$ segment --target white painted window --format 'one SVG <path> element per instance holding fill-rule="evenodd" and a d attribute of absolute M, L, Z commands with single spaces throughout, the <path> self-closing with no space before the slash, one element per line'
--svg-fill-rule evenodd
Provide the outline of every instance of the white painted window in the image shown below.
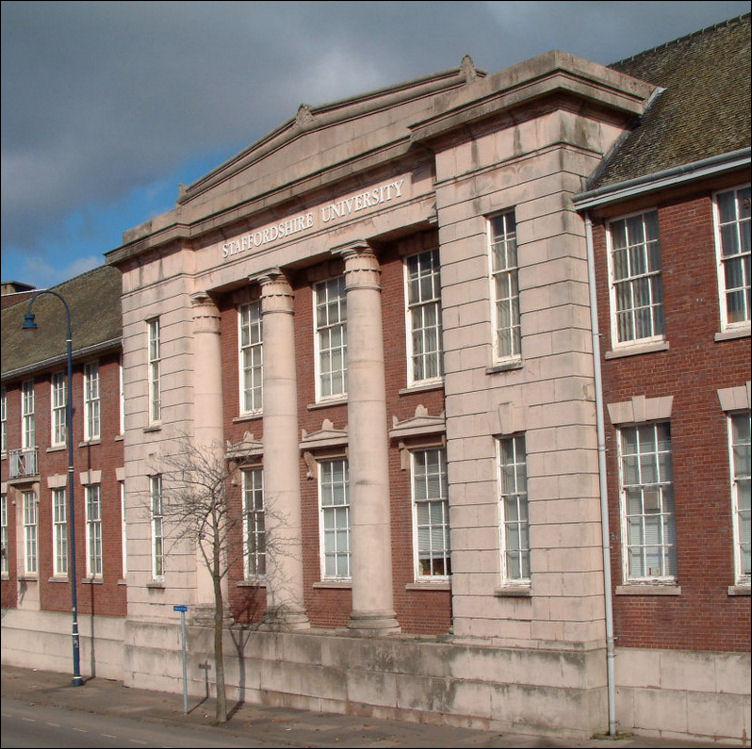
<path fill-rule="evenodd" d="M 502 577 L 503 583 L 528 583 L 530 579 L 529 510 L 527 486 L 526 448 L 524 435 L 515 435 L 498 440 L 499 458 L 499 474 L 500 496 L 499 509 L 501 521 Z"/>
<path fill-rule="evenodd" d="M 257 413 L 262 410 L 263 382 L 263 349 L 261 304 L 257 301 L 239 306 L 239 363 L 240 401 L 242 413 Z"/>
<path fill-rule="evenodd" d="M 5 388 L 3 387 L 0 393 L 0 452 L 4 455 L 7 451 L 7 393 Z"/>
<path fill-rule="evenodd" d="M 38 514 L 37 497 L 33 491 L 23 491 L 22 495 L 23 517 L 24 557 L 24 569 L 26 574 L 36 574 L 38 570 L 38 527 L 37 522 Z"/>
<path fill-rule="evenodd" d="M 84 439 L 88 441 L 100 438 L 100 379 L 98 362 L 89 362 L 84 367 Z"/>
<path fill-rule="evenodd" d="M 28 449 L 36 447 L 35 426 L 35 393 L 33 380 L 29 380 L 22 383 L 22 449 Z"/>
<path fill-rule="evenodd" d="M 56 488 L 51 491 L 52 496 L 53 574 L 57 576 L 64 576 L 68 574 L 68 535 L 66 493 L 63 488 Z"/>
<path fill-rule="evenodd" d="M 442 375 L 442 340 L 440 290 L 440 266 L 438 249 L 410 256 L 405 259 L 405 283 L 407 295 L 407 320 L 408 384 L 416 384 L 439 380 Z"/>
<path fill-rule="evenodd" d="M 331 579 L 350 579 L 350 510 L 348 486 L 348 464 L 346 459 L 323 460 L 319 464 L 320 541 L 322 560 L 322 578 Z"/>
<path fill-rule="evenodd" d="M 122 556 L 122 577 L 125 578 L 127 574 L 127 532 L 126 509 L 126 504 L 125 485 L 124 481 L 119 481 L 120 502 L 121 512 L 121 534 Z"/>
<path fill-rule="evenodd" d="M 751 562 L 750 557 L 750 467 L 751 460 L 750 447 L 750 411 L 730 414 L 728 419 L 729 429 L 732 508 L 734 521 L 735 571 L 736 584 L 750 585 Z"/>
<path fill-rule="evenodd" d="M 66 444 L 66 438 L 67 376 L 64 372 L 59 372 L 52 375 L 51 382 L 51 446 L 60 446 Z"/>
<path fill-rule="evenodd" d="M 317 401 L 345 395 L 347 386 L 346 378 L 347 368 L 347 340 L 346 325 L 347 315 L 345 282 L 343 276 L 314 285 L 314 308 L 316 336 L 316 369 Z"/>
<path fill-rule="evenodd" d="M 102 525 L 101 485 L 97 484 L 85 485 L 86 535 L 86 577 L 101 577 L 103 572 Z"/>
<path fill-rule="evenodd" d="M 125 407 L 124 384 L 124 370 L 122 357 L 120 357 L 119 362 L 119 434 L 124 436 L 125 428 Z"/>
<path fill-rule="evenodd" d="M 264 507 L 263 472 L 261 467 L 242 471 L 243 501 L 244 542 L 244 572 L 246 580 L 266 574 L 265 522 Z"/>
<path fill-rule="evenodd" d="M 443 447 L 411 451 L 413 520 L 414 538 L 414 558 L 416 579 L 427 579 L 446 578 L 451 574 L 451 561 L 449 527 L 449 511 L 447 493 L 446 457 Z"/>
<path fill-rule="evenodd" d="M 5 576 L 9 574 L 9 557 L 10 553 L 9 544 L 8 515 L 8 501 L 7 494 L 3 493 L 0 497 L 0 548 L 1 552 L 0 559 L 0 573 Z"/>
<path fill-rule="evenodd" d="M 723 329 L 740 325 L 750 326 L 750 185 L 741 187 L 715 194 L 714 206 L 716 241 L 721 318 Z"/>
<path fill-rule="evenodd" d="M 667 422 L 624 427 L 619 430 L 619 455 L 624 579 L 636 581 L 653 580 L 673 580 L 677 575 L 671 440 L 670 427 Z"/>
<path fill-rule="evenodd" d="M 515 216 L 514 211 L 508 211 L 488 218 L 490 257 L 492 320 L 494 335 L 493 352 L 495 362 L 519 359 L 521 355 L 521 336 L 518 275 L 518 260 Z"/>
<path fill-rule="evenodd" d="M 161 394 L 160 373 L 161 361 L 160 318 L 155 318 L 147 321 L 148 331 L 148 379 L 149 401 L 149 423 L 159 422 L 161 418 Z"/>
<path fill-rule="evenodd" d="M 162 485 L 162 475 L 155 475 L 150 477 L 150 498 L 152 545 L 152 575 L 155 580 L 164 580 L 165 569 L 164 528 Z"/>
<path fill-rule="evenodd" d="M 664 310 L 657 211 L 654 210 L 610 221 L 608 234 L 612 339 L 615 345 L 662 339 L 664 334 Z"/>

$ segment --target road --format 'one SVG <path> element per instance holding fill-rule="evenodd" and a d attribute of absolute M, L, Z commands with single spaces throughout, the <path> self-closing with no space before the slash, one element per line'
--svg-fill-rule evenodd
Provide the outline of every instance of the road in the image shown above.
<path fill-rule="evenodd" d="M 254 740 L 251 727 L 245 737 L 229 735 L 224 732 L 217 736 L 217 730 L 209 726 L 191 726 L 169 725 L 125 717 L 103 716 L 92 713 L 31 704 L 4 697 L 0 702 L 0 714 L 2 718 L 0 732 L 2 749 L 86 749 L 92 747 L 134 747 L 164 748 L 193 747 L 199 749 L 219 747 L 245 747 L 249 748 L 279 746 L 279 743 L 272 744 Z"/>

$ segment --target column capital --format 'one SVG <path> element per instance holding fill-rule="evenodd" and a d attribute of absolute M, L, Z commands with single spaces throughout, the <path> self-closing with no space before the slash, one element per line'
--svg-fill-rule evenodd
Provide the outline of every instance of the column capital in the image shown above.
<path fill-rule="evenodd" d="M 219 333 L 219 328 L 220 316 L 219 311 L 209 293 L 204 290 L 199 290 L 190 295 L 191 302 L 193 310 L 193 320 L 195 325 L 199 326 L 193 331 L 198 333 L 203 332 Z M 202 324 L 205 328 L 201 328 Z"/>
<path fill-rule="evenodd" d="M 249 281 L 260 284 L 261 294 L 262 312 L 282 312 L 291 314 L 293 310 L 294 293 L 286 275 L 279 267 L 272 267 L 249 276 Z"/>
<path fill-rule="evenodd" d="M 331 253 L 342 258 L 345 265 L 344 273 L 347 289 L 369 289 L 381 290 L 380 276 L 381 274 L 379 261 L 372 247 L 364 240 L 356 240 L 331 249 Z"/>

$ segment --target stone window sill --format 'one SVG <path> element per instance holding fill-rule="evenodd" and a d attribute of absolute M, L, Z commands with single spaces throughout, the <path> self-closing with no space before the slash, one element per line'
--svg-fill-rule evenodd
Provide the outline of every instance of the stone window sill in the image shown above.
<path fill-rule="evenodd" d="M 745 585 L 737 585 L 729 586 L 727 591 L 729 596 L 750 596 L 750 587 L 749 583 Z"/>
<path fill-rule="evenodd" d="M 236 581 L 236 587 L 259 588 L 266 588 L 267 584 L 265 580 L 255 580 L 245 579 L 247 580 Z"/>
<path fill-rule="evenodd" d="M 97 445 L 101 444 L 101 438 L 94 438 L 96 439 L 85 440 L 79 443 L 78 447 L 80 448 Z"/>
<path fill-rule="evenodd" d="M 100 577 L 88 577 L 81 580 L 81 584 L 92 584 L 99 585 L 103 584 L 103 579 Z"/>
<path fill-rule="evenodd" d="M 336 406 L 347 405 L 347 397 L 346 397 L 329 400 L 326 400 L 306 405 L 308 410 L 313 410 L 326 408 Z"/>
<path fill-rule="evenodd" d="M 416 582 L 405 585 L 405 590 L 414 591 L 451 591 L 451 586 L 449 582 L 443 580 L 441 581 L 435 581 Z"/>
<path fill-rule="evenodd" d="M 54 576 L 49 578 L 48 577 L 48 582 L 51 583 L 69 583 L 69 578 L 66 576 Z"/>
<path fill-rule="evenodd" d="M 260 412 L 253 412 L 255 413 L 241 414 L 233 418 L 232 421 L 234 423 L 239 423 L 246 422 L 254 420 L 262 419 L 264 415 Z"/>
<path fill-rule="evenodd" d="M 143 428 L 143 432 L 146 433 L 156 432 L 161 431 L 162 426 L 160 425 L 162 424 L 153 424 Z"/>
<path fill-rule="evenodd" d="M 65 445 L 57 445 L 46 448 L 46 453 L 60 452 L 65 450 Z"/>
<path fill-rule="evenodd" d="M 512 371 L 522 369 L 523 363 L 521 359 L 516 360 L 512 360 L 491 365 L 485 370 L 487 374 L 494 374 L 508 371 Z"/>
<path fill-rule="evenodd" d="M 521 585 L 515 586 L 509 586 L 497 587 L 494 591 L 494 596 L 502 598 L 506 597 L 521 598 L 530 598 L 532 594 L 530 586 L 525 586 Z"/>
<path fill-rule="evenodd" d="M 165 590 L 166 587 L 163 581 L 151 581 L 146 583 L 146 589 L 161 590 Z"/>
<path fill-rule="evenodd" d="M 669 350 L 669 345 L 668 341 L 662 340 L 648 343 L 629 345 L 612 349 L 604 354 L 605 359 L 611 359 L 637 355 L 651 353 L 660 352 Z"/>
<path fill-rule="evenodd" d="M 417 383 L 413 385 L 410 385 L 398 391 L 398 395 L 408 395 L 413 393 L 417 393 L 442 389 L 444 386 L 444 382 L 442 378 L 441 380 L 437 380 Z"/>
<path fill-rule="evenodd" d="M 315 589 L 352 589 L 352 581 L 347 581 L 325 580 L 323 581 L 314 582 L 312 586 Z"/>
<path fill-rule="evenodd" d="M 38 582 L 38 578 L 36 576 L 22 575 L 17 577 L 17 581 L 20 582 L 31 582 L 35 583 Z"/>
<path fill-rule="evenodd" d="M 677 596 L 681 595 L 681 587 L 675 584 L 647 583 L 643 584 L 636 583 L 632 584 L 622 585 L 616 587 L 616 595 L 640 595 L 663 596 Z"/>
<path fill-rule="evenodd" d="M 715 334 L 714 339 L 717 342 L 742 338 L 746 337 L 750 337 L 750 325 L 747 325 L 736 328 L 730 328 Z"/>

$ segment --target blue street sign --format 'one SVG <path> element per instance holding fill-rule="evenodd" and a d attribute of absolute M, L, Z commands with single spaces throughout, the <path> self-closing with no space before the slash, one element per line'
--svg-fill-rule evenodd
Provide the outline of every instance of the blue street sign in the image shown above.
<path fill-rule="evenodd" d="M 188 608 L 187 605 L 173 605 L 173 610 L 177 612 L 187 612 Z"/>

